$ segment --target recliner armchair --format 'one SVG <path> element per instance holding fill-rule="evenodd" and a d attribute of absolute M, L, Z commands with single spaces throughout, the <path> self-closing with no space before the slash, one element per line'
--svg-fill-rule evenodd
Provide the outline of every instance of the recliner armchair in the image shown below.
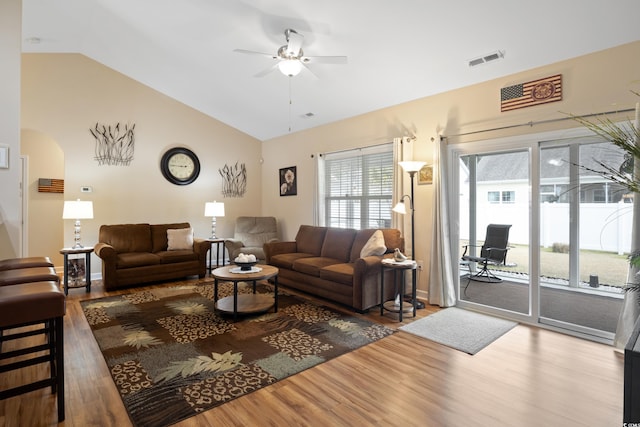
<path fill-rule="evenodd" d="M 225 246 L 228 252 L 231 263 L 241 253 L 255 255 L 259 261 L 265 261 L 265 255 L 263 245 L 266 243 L 278 240 L 277 225 L 275 217 L 237 217 L 235 226 L 234 237 L 225 240 Z"/>

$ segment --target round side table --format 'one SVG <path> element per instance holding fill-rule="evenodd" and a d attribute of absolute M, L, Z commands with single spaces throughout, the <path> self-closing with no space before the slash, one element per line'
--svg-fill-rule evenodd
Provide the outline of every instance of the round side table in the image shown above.
<path fill-rule="evenodd" d="M 416 274 L 417 264 L 414 260 L 409 260 L 401 262 L 396 262 L 392 260 L 386 259 L 381 262 L 380 314 L 384 316 L 384 310 L 398 313 L 399 321 L 403 322 L 403 312 L 413 312 L 413 317 L 416 317 Z M 384 302 L 384 278 L 386 270 L 393 270 L 394 274 L 394 283 L 395 295 L 399 295 L 399 301 L 397 305 L 394 300 Z M 412 297 L 411 301 L 407 307 L 403 306 L 403 300 L 405 288 L 405 271 L 411 271 L 412 275 Z"/>

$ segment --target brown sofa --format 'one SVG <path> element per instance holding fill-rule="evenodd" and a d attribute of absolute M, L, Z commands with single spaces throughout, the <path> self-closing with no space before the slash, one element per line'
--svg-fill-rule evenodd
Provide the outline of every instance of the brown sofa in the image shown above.
<path fill-rule="evenodd" d="M 175 230 L 190 229 L 190 223 L 154 224 L 133 224 L 101 225 L 99 232 L 99 241 L 94 248 L 96 255 L 102 259 L 102 278 L 105 290 L 112 290 L 123 287 L 151 282 L 167 280 L 197 275 L 202 279 L 206 274 L 206 255 L 210 247 L 210 243 L 203 239 L 193 239 L 192 248 L 174 249 L 169 247 L 167 234 L 169 229 L 174 234 Z"/>
<path fill-rule="evenodd" d="M 384 255 L 375 255 L 360 257 L 362 249 L 376 230 L 371 229 L 359 230 L 301 225 L 294 241 L 265 243 L 264 248 L 267 264 L 278 267 L 279 271 L 278 280 L 280 284 L 349 306 L 359 312 L 363 312 L 380 303 L 380 287 L 381 259 L 392 256 L 395 248 L 404 249 L 404 240 L 397 229 L 383 229 L 385 251 Z M 393 286 L 386 286 L 385 291 L 385 300 L 394 298 Z M 392 271 L 386 271 L 385 281 L 392 280 Z"/>

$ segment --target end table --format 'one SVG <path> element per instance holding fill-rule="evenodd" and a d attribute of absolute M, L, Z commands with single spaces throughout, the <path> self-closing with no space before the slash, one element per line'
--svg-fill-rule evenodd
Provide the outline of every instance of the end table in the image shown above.
<path fill-rule="evenodd" d="M 381 264 L 380 313 L 382 317 L 385 309 L 389 311 L 398 313 L 399 321 L 403 322 L 403 314 L 404 310 L 413 312 L 413 317 L 416 317 L 416 301 L 417 297 L 416 275 L 417 264 L 414 260 L 409 260 L 401 262 L 396 262 L 392 260 L 383 260 Z M 390 269 L 394 271 L 394 283 L 395 295 L 399 295 L 399 302 L 397 306 L 394 301 L 384 301 L 384 275 L 385 271 Z M 412 274 L 412 298 L 410 303 L 407 307 L 403 307 L 403 302 L 405 286 L 405 271 L 410 270 Z"/>
<path fill-rule="evenodd" d="M 204 240 L 210 243 L 210 247 L 208 255 L 208 263 L 209 261 L 208 269 L 210 276 L 212 273 L 213 268 L 212 264 L 212 257 L 213 245 L 216 244 L 216 268 L 225 265 L 225 252 L 224 254 L 225 249 L 224 245 L 225 239 L 221 238 L 205 238 Z M 220 263 L 220 259 L 222 259 L 222 264 Z"/>
<path fill-rule="evenodd" d="M 64 271 L 63 275 L 64 291 L 65 295 L 68 295 L 69 288 L 73 288 L 86 287 L 86 293 L 90 292 L 91 284 L 91 269 L 90 254 L 94 251 L 93 247 L 82 247 L 78 248 L 64 248 L 59 251 L 64 257 Z M 80 254 L 85 254 L 85 275 L 84 273 L 85 278 L 84 283 L 79 284 L 76 282 L 70 285 L 69 282 L 69 255 L 78 255 Z"/>

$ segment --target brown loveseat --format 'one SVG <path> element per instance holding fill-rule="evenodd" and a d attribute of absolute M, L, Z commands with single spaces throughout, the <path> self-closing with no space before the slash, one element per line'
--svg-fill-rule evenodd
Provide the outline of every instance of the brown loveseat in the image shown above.
<path fill-rule="evenodd" d="M 189 237 L 190 223 L 152 225 L 148 224 L 135 224 L 101 225 L 99 232 L 99 241 L 94 248 L 96 255 L 102 259 L 102 279 L 106 291 L 133 285 L 197 275 L 202 279 L 206 274 L 206 256 L 211 244 L 202 239 L 194 239 Z M 171 234 L 174 247 L 169 247 L 168 230 Z"/>
<path fill-rule="evenodd" d="M 264 247 L 266 258 L 266 263 L 279 268 L 278 282 L 283 285 L 346 305 L 358 311 L 363 312 L 380 303 L 380 285 L 381 261 L 383 257 L 392 257 L 395 247 L 404 250 L 404 240 L 397 229 L 381 229 L 384 240 L 383 255 L 374 255 L 361 257 L 361 252 L 376 230 L 371 229 L 359 230 L 301 225 L 294 241 L 265 243 Z M 385 300 L 393 298 L 393 286 L 385 286 Z M 391 271 L 386 271 L 385 281 L 392 281 Z"/>

